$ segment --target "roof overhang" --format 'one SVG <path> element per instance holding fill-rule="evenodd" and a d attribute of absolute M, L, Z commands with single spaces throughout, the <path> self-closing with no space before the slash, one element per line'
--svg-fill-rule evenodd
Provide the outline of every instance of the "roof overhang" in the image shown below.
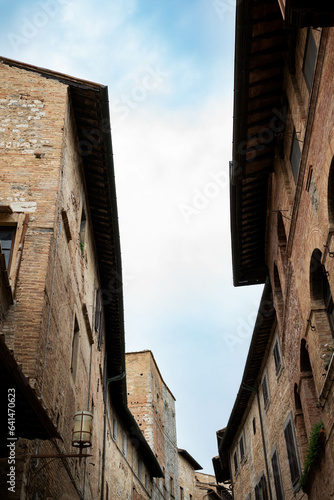
<path fill-rule="evenodd" d="M 192 466 L 194 470 L 201 470 L 203 469 L 201 465 L 189 454 L 186 450 L 178 448 L 178 454 L 188 461 L 188 463 Z"/>
<path fill-rule="evenodd" d="M 122 269 L 115 182 L 110 123 L 108 91 L 107 87 L 96 83 L 75 78 L 68 75 L 41 68 L 5 58 L 0 58 L 3 63 L 12 66 L 35 72 L 47 78 L 54 79 L 68 86 L 78 137 L 78 144 L 82 146 L 81 155 L 96 249 L 102 294 L 105 318 L 107 365 L 108 377 L 120 377 L 109 388 L 110 399 L 139 444 L 140 451 L 143 457 L 148 460 L 150 471 L 154 477 L 163 477 L 160 466 L 127 406 L 126 378 L 122 376 L 125 372 L 125 349 Z"/>
<path fill-rule="evenodd" d="M 281 12 L 277 1 L 262 1 L 247 0 L 237 3 L 236 18 L 234 103 L 233 138 L 233 160 L 230 166 L 230 188 L 233 277 L 235 286 L 265 283 L 267 272 L 265 258 L 265 237 L 267 206 L 268 177 L 273 170 L 277 132 L 282 131 L 280 119 L 283 91 L 283 75 L 284 59 L 288 50 L 289 32 L 285 30 Z"/>
<path fill-rule="evenodd" d="M 293 25 L 299 28 L 311 26 L 315 28 L 318 27 L 326 27 L 333 26 L 334 22 L 334 14 L 333 5 L 327 0 L 319 0 L 315 2 L 314 0 L 278 0 L 284 20 L 287 25 Z"/>

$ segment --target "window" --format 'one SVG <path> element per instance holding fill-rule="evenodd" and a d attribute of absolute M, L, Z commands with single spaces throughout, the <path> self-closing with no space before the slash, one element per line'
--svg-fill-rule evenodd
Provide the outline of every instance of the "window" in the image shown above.
<path fill-rule="evenodd" d="M 265 409 L 267 409 L 269 405 L 270 401 L 269 395 L 268 384 L 267 375 L 265 375 L 262 382 L 262 387 L 263 401 Z"/>
<path fill-rule="evenodd" d="M 117 440 L 117 421 L 114 417 L 113 419 L 113 436 L 114 440 Z"/>
<path fill-rule="evenodd" d="M 238 459 L 237 450 L 235 450 L 233 457 L 234 465 L 234 469 L 236 475 L 238 472 Z"/>
<path fill-rule="evenodd" d="M 15 237 L 16 227 L 14 226 L 1 226 L 0 229 L 0 240 L 2 253 L 4 254 L 5 258 L 6 269 L 8 270 L 10 267 L 11 262 L 12 258 L 12 250 L 14 245 L 13 245 Z"/>
<path fill-rule="evenodd" d="M 252 423 L 253 427 L 253 433 L 255 436 L 256 432 L 256 420 L 254 416 Z"/>
<path fill-rule="evenodd" d="M 172 476 L 170 476 L 170 496 L 173 497 L 174 497 L 174 480 Z"/>
<path fill-rule="evenodd" d="M 242 435 L 239 441 L 240 458 L 241 462 L 244 459 L 245 455 L 244 437 L 244 435 Z"/>
<path fill-rule="evenodd" d="M 193 500 L 193 497 L 190 493 L 189 498 L 189 500 Z"/>
<path fill-rule="evenodd" d="M 279 500 L 284 500 L 283 490 L 281 476 L 279 464 L 277 451 L 276 448 L 275 448 L 272 454 L 271 460 L 272 464 L 273 473 L 275 489 L 276 493 L 276 499 Z"/>
<path fill-rule="evenodd" d="M 97 288 L 96 292 L 95 301 L 95 329 L 97 333 L 98 337 L 98 350 L 101 350 L 102 340 L 103 324 L 104 320 L 102 304 L 102 297 L 101 290 Z"/>
<path fill-rule="evenodd" d="M 76 317 L 75 318 L 73 334 L 72 343 L 71 365 L 71 371 L 74 378 L 75 379 L 77 367 L 78 358 L 79 350 L 79 328 L 78 323 Z"/>
<path fill-rule="evenodd" d="M 280 346 L 279 339 L 277 338 L 274 345 L 273 352 L 273 353 L 275 364 L 276 375 L 278 376 L 281 370 L 282 366 L 282 360 Z"/>
<path fill-rule="evenodd" d="M 147 489 L 148 485 L 148 477 L 146 473 L 145 475 L 145 489 Z"/>
<path fill-rule="evenodd" d="M 308 89 L 310 92 L 312 85 L 313 77 L 317 56 L 317 47 L 311 28 L 308 31 L 305 50 L 303 68 L 303 72 Z"/>
<path fill-rule="evenodd" d="M 180 487 L 180 500 L 184 500 L 184 491 L 182 487 Z"/>
<path fill-rule="evenodd" d="M 138 456 L 138 463 L 137 461 L 138 469 L 138 477 L 141 482 L 142 468 L 142 462 L 140 458 Z"/>
<path fill-rule="evenodd" d="M 291 414 L 290 414 L 284 426 L 284 435 L 285 439 L 288 458 L 292 485 L 297 488 L 298 484 L 298 481 L 300 477 L 300 469 L 299 462 L 296 445 L 294 431 L 292 423 L 292 418 Z"/>
<path fill-rule="evenodd" d="M 86 226 L 87 222 L 86 213 L 84 207 L 82 207 L 81 219 L 80 226 L 80 245 L 83 253 L 85 240 L 86 230 Z"/>
<path fill-rule="evenodd" d="M 122 443 L 123 453 L 126 458 L 127 454 L 127 436 L 124 431 L 122 437 Z"/>
<path fill-rule="evenodd" d="M 292 168 L 295 184 L 297 181 L 301 158 L 301 152 L 300 143 L 297 136 L 296 130 L 294 128 L 293 134 L 291 152 L 290 157 L 290 161 Z"/>
<path fill-rule="evenodd" d="M 255 496 L 256 500 L 268 500 L 268 495 L 266 481 L 265 474 L 264 476 L 263 472 L 255 488 Z"/>

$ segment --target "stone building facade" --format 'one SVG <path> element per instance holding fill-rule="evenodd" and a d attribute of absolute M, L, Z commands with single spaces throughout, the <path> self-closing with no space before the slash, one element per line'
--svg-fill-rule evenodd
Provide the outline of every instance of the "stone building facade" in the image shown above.
<path fill-rule="evenodd" d="M 107 87 L 21 63 L 0 58 L 0 141 L 1 153 L 0 176 L 0 257 L 1 275 L 0 284 L 1 426 L 1 498 L 71 499 L 75 498 L 141 500 L 151 498 L 153 477 L 162 476 L 162 470 L 127 406 L 125 367 L 122 277 L 116 199 L 113 169 Z M 71 432 L 74 412 L 81 410 L 93 413 L 92 446 L 86 450 L 91 456 L 80 460 L 72 456 L 77 450 L 71 446 Z"/>
<path fill-rule="evenodd" d="M 129 407 L 137 423 L 151 447 L 164 473 L 164 478 L 155 481 L 155 494 L 153 498 L 160 499 L 173 497 L 178 498 L 179 486 L 178 453 L 176 431 L 175 398 L 164 381 L 151 351 L 145 351 L 126 353 L 127 390 L 128 402 Z"/>
<path fill-rule="evenodd" d="M 184 449 L 179 449 L 178 454 L 179 476 L 180 490 L 179 494 L 180 500 L 219 500 L 229 498 L 222 495 L 222 492 L 224 488 L 217 484 L 215 476 L 199 472 L 202 468 L 194 458 Z"/>
<path fill-rule="evenodd" d="M 129 407 L 137 423 L 151 447 L 164 473 L 164 478 L 154 479 L 152 496 L 153 500 L 197 500 L 210 499 L 222 498 L 215 488 L 216 481 L 214 476 L 204 475 L 198 480 L 198 470 L 203 469 L 194 458 L 185 450 L 177 448 L 175 398 L 164 381 L 151 350 L 126 353 L 127 391 Z"/>
<path fill-rule="evenodd" d="M 234 285 L 239 286 L 266 283 L 241 386 L 226 429 L 219 432 L 220 469 L 216 477 L 232 480 L 235 498 L 313 499 L 334 497 L 334 463 L 333 314 L 334 266 L 333 262 L 334 138 L 334 27 L 334 10 L 329 4 L 267 1 L 248 0 L 237 4 L 233 158 L 231 165 L 231 224 Z M 314 460 L 307 458 L 314 447 L 315 442 L 319 452 Z"/>

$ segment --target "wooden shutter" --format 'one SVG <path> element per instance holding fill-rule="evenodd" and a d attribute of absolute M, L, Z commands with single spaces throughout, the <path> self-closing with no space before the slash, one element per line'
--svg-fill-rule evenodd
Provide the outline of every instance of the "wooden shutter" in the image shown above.
<path fill-rule="evenodd" d="M 265 376 L 262 383 L 262 390 L 263 394 L 264 406 L 266 406 L 268 399 L 268 390 L 267 381 L 267 377 Z"/>
<path fill-rule="evenodd" d="M 292 425 L 291 421 L 289 421 L 284 431 L 285 438 L 288 457 L 291 477 L 292 484 L 295 485 L 298 480 L 300 476 L 299 466 L 298 462 L 297 453 L 295 445 L 293 432 Z"/>
<path fill-rule="evenodd" d="M 276 495 L 277 500 L 284 500 L 284 496 L 283 495 L 281 482 L 280 473 L 278 461 L 277 452 L 275 451 L 272 456 L 272 466 L 274 478 L 274 480 Z"/>
<path fill-rule="evenodd" d="M 241 461 L 243 459 L 245 455 L 244 442 L 243 435 L 240 439 L 239 443 L 240 453 L 240 457 Z"/>
<path fill-rule="evenodd" d="M 297 179 L 300 165 L 301 157 L 301 150 L 298 138 L 297 137 L 296 131 L 294 129 L 293 136 L 292 147 L 291 149 L 290 162 L 292 166 L 293 173 L 295 182 L 297 182 Z"/>
<path fill-rule="evenodd" d="M 303 71 L 308 89 L 310 92 L 312 85 L 313 77 L 317 56 L 317 48 L 312 31 L 309 28 L 306 45 L 304 60 Z"/>
<path fill-rule="evenodd" d="M 274 347 L 273 352 L 275 364 L 276 373 L 278 372 L 281 365 L 281 358 L 279 348 L 278 341 L 276 341 Z"/>

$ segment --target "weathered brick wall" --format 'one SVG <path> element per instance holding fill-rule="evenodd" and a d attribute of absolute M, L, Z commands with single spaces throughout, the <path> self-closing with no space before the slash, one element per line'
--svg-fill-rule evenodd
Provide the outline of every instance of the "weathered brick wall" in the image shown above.
<path fill-rule="evenodd" d="M 293 396 L 290 389 L 289 373 L 284 359 L 282 368 L 277 375 L 273 353 L 273 349 L 278 333 L 278 329 L 272 336 L 259 376 L 259 397 L 266 451 L 267 461 L 269 469 L 269 482 L 265 464 L 260 418 L 256 394 L 251 398 L 242 423 L 231 447 L 231 468 L 233 476 L 235 498 L 246 498 L 248 494 L 254 495 L 254 490 L 261 473 L 264 472 L 268 486 L 270 481 L 273 498 L 276 499 L 271 457 L 275 446 L 278 454 L 282 481 L 286 499 L 294 496 L 284 435 L 284 424 L 294 406 Z M 261 385 L 262 379 L 265 373 L 267 377 L 270 402 L 265 409 Z M 245 458 L 241 462 L 239 443 L 242 434 L 244 438 L 245 450 Z M 236 475 L 234 471 L 233 453 L 237 449 L 239 467 Z M 304 454 L 299 440 L 297 440 L 297 448 L 301 460 Z M 303 494 L 300 490 L 294 498 L 302 498 Z M 253 419 L 255 419 L 255 434 L 253 427 Z M 296 426 L 296 420 L 293 425 Z"/>
<path fill-rule="evenodd" d="M 143 351 L 144 352 L 126 353 L 126 359 L 128 402 L 129 407 L 158 460 L 165 474 L 165 480 L 155 480 L 154 485 L 157 497 L 160 498 L 163 493 L 170 495 L 170 477 L 173 478 L 175 498 L 178 498 L 179 490 L 178 458 L 176 434 L 175 407 L 175 399 L 164 382 L 151 352 Z"/>
<path fill-rule="evenodd" d="M 195 494 L 196 487 L 195 484 L 195 472 L 193 468 L 189 462 L 185 458 L 179 454 L 178 458 L 179 480 L 179 486 L 183 488 L 184 495 L 184 499 L 189 499 L 189 495 L 193 496 L 194 500 L 196 499 Z"/>
<path fill-rule="evenodd" d="M 219 494 L 218 490 L 215 488 L 216 480 L 215 476 L 195 471 L 193 473 L 195 477 L 195 493 L 194 500 L 203 500 L 208 498 L 207 496 L 207 492 L 205 488 L 214 490 L 217 494 Z M 205 483 L 205 485 L 201 485 L 200 483 Z M 187 499 L 187 497 L 184 498 Z"/>
<path fill-rule="evenodd" d="M 8 217 L 2 213 L 2 218 L 15 223 L 22 214 L 30 214 L 15 293 L 15 303 L 10 309 L 2 326 L 7 345 L 14 350 L 15 359 L 19 363 L 63 438 L 57 448 L 50 441 L 34 443 L 22 440 L 18 447 L 22 458 L 17 465 L 23 469 L 21 477 L 23 484 L 21 495 L 25 498 L 24 489 L 29 486 L 28 498 L 37 490 L 40 498 L 75 498 L 85 490 L 85 498 L 97 498 L 101 489 L 101 468 L 97 465 L 102 454 L 103 424 L 102 371 L 105 345 L 98 351 L 96 333 L 93 327 L 95 291 L 99 283 L 88 203 L 85 194 L 85 186 L 80 157 L 77 152 L 75 125 L 67 86 L 33 72 L 2 65 L 0 71 L 2 154 L 0 199 L 1 203 L 11 203 L 14 213 Z M 57 452 L 73 452 L 71 445 L 72 420 L 75 412 L 84 409 L 94 410 L 93 455 L 86 465 L 73 459 L 65 459 L 67 466 L 59 468 L 58 462 L 49 466 L 34 479 L 35 470 L 30 468 L 30 454 L 35 453 L 53 454 Z M 71 369 L 72 347 L 75 319 L 78 326 L 79 336 L 76 372 Z M 80 246 L 80 224 L 83 203 L 85 204 L 87 217 L 84 251 Z M 61 210 L 66 211 L 72 239 L 68 242 Z M 84 304 L 88 313 L 88 322 L 83 311 Z"/>
<path fill-rule="evenodd" d="M 138 444 L 137 439 L 133 434 L 130 429 L 126 429 L 123 424 L 117 413 L 114 409 L 110 408 L 107 421 L 106 469 L 105 474 L 105 481 L 108 485 L 109 499 L 130 500 L 136 498 L 143 500 L 151 498 L 151 494 L 153 487 L 153 482 L 144 460 L 138 452 Z M 117 435 L 114 436 L 113 420 L 117 420 Z M 138 464 L 138 459 L 141 459 L 141 470 L 139 477 Z M 125 437 L 127 443 L 124 448 L 124 441 Z"/>
<path fill-rule="evenodd" d="M 303 421 L 308 437 L 314 423 L 323 419 L 328 440 L 325 455 L 314 483 L 310 498 L 329 497 L 334 494 L 334 482 L 328 479 L 333 469 L 333 388 L 323 408 L 319 408 L 319 400 L 326 375 L 322 356 L 326 350 L 323 345 L 333 339 L 324 304 L 312 299 L 310 291 L 312 271 L 316 271 L 315 263 L 311 261 L 313 251 L 318 248 L 322 253 L 322 263 L 328 272 L 328 279 L 332 292 L 334 288 L 334 264 L 324 246 L 328 245 L 333 252 L 333 246 L 329 216 L 329 189 L 328 180 L 331 163 L 334 155 L 334 102 L 333 98 L 334 30 L 330 28 L 322 30 L 313 30 L 318 49 L 318 62 L 314 77 L 312 94 L 308 92 L 302 69 L 307 33 L 306 29 L 299 31 L 296 50 L 296 72 L 293 76 L 286 71 L 286 93 L 290 110 L 286 131 L 284 160 L 276 160 L 270 187 L 269 224 L 267 254 L 267 261 L 275 296 L 275 306 L 279 300 L 279 292 L 275 286 L 274 267 L 276 262 L 279 275 L 284 306 L 278 320 L 283 339 L 283 350 L 288 377 L 286 386 L 292 395 L 297 383 L 302 409 L 296 416 L 297 426 Z M 296 187 L 292 174 L 290 156 L 293 125 L 297 131 L 303 153 L 299 181 Z M 301 340 L 305 338 L 312 370 L 311 376 L 301 375 L 300 362 Z M 281 210 L 287 238 L 286 256 L 279 245 L 277 234 L 277 210 Z M 314 105 L 314 119 L 312 125 L 308 124 L 309 112 L 313 112 Z M 300 446 L 305 439 L 301 430 L 297 433 Z M 317 97 L 315 87 L 319 82 L 319 91 Z"/>

